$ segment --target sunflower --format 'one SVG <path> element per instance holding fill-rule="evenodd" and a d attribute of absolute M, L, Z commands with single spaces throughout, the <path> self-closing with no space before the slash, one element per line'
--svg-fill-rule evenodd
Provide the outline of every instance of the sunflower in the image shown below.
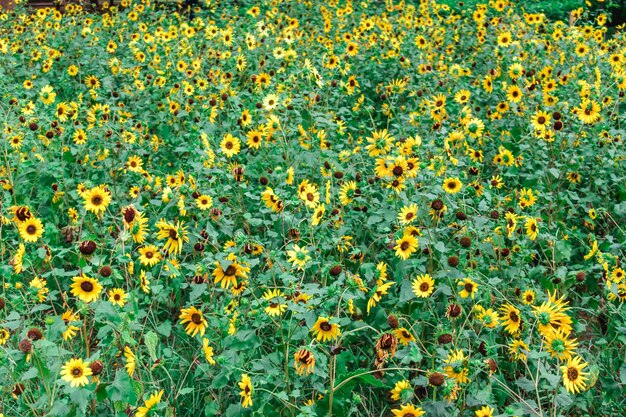
<path fill-rule="evenodd" d="M 143 170 L 143 163 L 142 158 L 136 155 L 133 155 L 128 158 L 126 164 L 126 169 L 129 171 L 137 173 L 141 173 Z"/>
<path fill-rule="evenodd" d="M 567 364 L 560 367 L 562 372 L 563 383 L 567 391 L 575 394 L 586 389 L 586 383 L 588 372 L 583 372 L 583 369 L 587 367 L 587 363 L 584 362 L 580 356 L 574 356 L 566 360 Z"/>
<path fill-rule="evenodd" d="M 250 130 L 246 135 L 247 140 L 246 141 L 247 146 L 254 149 L 259 149 L 261 145 L 263 137 L 263 135 L 262 131 L 258 130 Z"/>
<path fill-rule="evenodd" d="M 185 328 L 187 334 L 189 334 L 193 337 L 200 332 L 200 336 L 203 336 L 206 330 L 208 324 L 201 311 L 192 306 L 192 307 L 185 309 L 181 309 L 181 313 L 179 317 L 181 320 L 181 324 L 188 323 Z"/>
<path fill-rule="evenodd" d="M 413 388 L 408 380 L 401 380 L 396 382 L 393 389 L 390 391 L 392 401 L 402 401 L 404 402 L 411 399 L 413 395 Z"/>
<path fill-rule="evenodd" d="M 502 311 L 503 326 L 508 333 L 513 335 L 518 333 L 520 329 L 521 323 L 520 312 L 517 308 L 510 304 L 506 304 L 500 308 L 501 313 Z"/>
<path fill-rule="evenodd" d="M 337 339 L 341 333 L 340 330 L 340 325 L 333 323 L 331 325 L 330 321 L 332 317 L 328 318 L 324 317 L 319 317 L 316 322 L 311 329 L 311 331 L 316 337 L 318 341 L 323 340 L 321 341 L 333 340 Z"/>
<path fill-rule="evenodd" d="M 215 365 L 216 363 L 214 359 L 213 360 L 214 353 L 213 348 L 209 345 L 209 341 L 207 338 L 203 338 L 203 347 L 202 347 L 205 357 L 205 358 L 210 365 Z"/>
<path fill-rule="evenodd" d="M 396 241 L 396 244 L 393 249 L 397 252 L 394 253 L 402 260 L 406 260 L 410 257 L 412 253 L 416 252 L 419 246 L 419 244 L 417 240 L 414 236 L 409 234 L 404 234 L 402 238 Z"/>
<path fill-rule="evenodd" d="M 434 290 L 435 283 L 434 280 L 430 274 L 422 274 L 412 281 L 412 290 L 416 297 L 422 298 L 426 298 L 430 296 Z"/>
<path fill-rule="evenodd" d="M 86 385 L 89 383 L 88 376 L 92 375 L 92 371 L 87 362 L 85 362 L 81 359 L 71 359 L 63 365 L 61 372 L 62 380 L 69 382 L 71 387 L 81 387 Z"/>
<path fill-rule="evenodd" d="M 142 247 L 137 251 L 140 253 L 139 260 L 142 265 L 151 267 L 157 264 L 161 259 L 161 254 L 157 246 L 153 245 L 146 245 Z"/>
<path fill-rule="evenodd" d="M 99 79 L 95 76 L 94 75 L 90 75 L 85 78 L 85 85 L 90 88 L 92 89 L 96 89 L 100 87 L 100 83 Z"/>
<path fill-rule="evenodd" d="M 424 415 L 424 411 L 419 407 L 417 407 L 412 404 L 402 404 L 399 408 L 395 408 L 397 409 L 391 411 L 395 417 L 419 417 Z"/>
<path fill-rule="evenodd" d="M 305 247 L 301 248 L 296 244 L 294 244 L 291 250 L 287 250 L 286 252 L 288 256 L 288 261 L 292 263 L 295 268 L 296 266 L 298 270 L 303 270 L 308 262 L 312 258 L 308 255 L 309 251 Z"/>
<path fill-rule="evenodd" d="M 44 230 L 42 222 L 38 219 L 34 217 L 30 217 L 24 221 L 19 224 L 18 229 L 20 235 L 24 241 L 29 242 L 35 242 L 42 237 Z"/>
<path fill-rule="evenodd" d="M 453 178 L 449 178 L 445 179 L 442 187 L 443 187 L 444 191 L 450 194 L 454 194 L 459 192 L 460 190 L 461 192 L 462 185 L 461 181 L 457 178 Z"/>
<path fill-rule="evenodd" d="M 383 295 L 387 294 L 390 287 L 396 283 L 394 282 L 390 282 L 382 283 L 382 279 L 377 285 L 375 289 L 373 294 L 368 301 L 367 306 L 367 314 L 369 314 L 372 307 L 375 307 L 377 303 L 381 301 Z"/>
<path fill-rule="evenodd" d="M 238 263 L 236 255 L 234 253 L 230 253 L 227 257 L 227 261 L 230 261 L 227 267 L 223 268 L 221 263 L 218 261 L 215 262 L 215 268 L 212 273 L 215 284 L 220 283 L 222 288 L 236 287 L 238 282 L 237 279 L 239 278 L 243 279 L 247 278 L 247 272 L 249 272 L 249 268 L 244 265 Z"/>
<path fill-rule="evenodd" d="M 132 377 L 135 371 L 136 367 L 136 356 L 128 346 L 124 346 L 124 356 L 126 360 L 125 368 L 129 376 Z"/>
<path fill-rule="evenodd" d="M 525 361 L 527 360 L 527 356 L 526 352 L 528 352 L 529 348 L 527 344 L 523 341 L 518 339 L 514 339 L 508 346 L 508 352 L 512 359 Z"/>
<path fill-rule="evenodd" d="M 299 349 L 294 355 L 294 364 L 296 371 L 297 375 L 308 375 L 312 373 L 314 369 L 315 363 L 315 358 L 314 354 L 310 351 L 306 349 Z"/>
<path fill-rule="evenodd" d="M 342 205 L 346 206 L 351 203 L 356 196 L 358 187 L 356 181 L 348 181 L 341 186 L 339 195 L 340 201 Z"/>
<path fill-rule="evenodd" d="M 54 90 L 52 86 L 48 85 L 46 85 L 41 89 L 40 94 L 40 98 L 42 102 L 46 105 L 49 105 L 55 102 L 56 97 L 56 93 L 52 90 Z"/>
<path fill-rule="evenodd" d="M 525 290 L 521 297 L 523 303 L 527 305 L 531 305 L 534 303 L 535 299 L 535 292 L 531 290 Z"/>
<path fill-rule="evenodd" d="M 387 154 L 391 149 L 391 147 L 395 139 L 390 135 L 386 129 L 382 130 L 372 132 L 372 136 L 367 138 L 367 142 L 370 143 L 365 147 L 371 157 L 375 157 Z"/>
<path fill-rule="evenodd" d="M 406 225 L 411 223 L 415 220 L 417 213 L 418 209 L 416 204 L 411 204 L 413 205 L 403 207 L 399 215 L 398 216 L 398 221 L 399 221 L 401 225 Z"/>
<path fill-rule="evenodd" d="M 287 304 L 280 302 L 285 300 L 284 294 L 278 289 L 268 290 L 263 294 L 263 299 L 269 302 L 269 305 L 263 310 L 270 316 L 278 316 L 285 312 L 287 308 Z"/>
<path fill-rule="evenodd" d="M 547 112 L 543 111 L 539 111 L 533 115 L 531 119 L 531 123 L 535 130 L 539 130 L 541 131 L 546 129 L 550 122 L 551 118 L 551 117 Z"/>
<path fill-rule="evenodd" d="M 459 294 L 462 298 L 466 298 L 470 296 L 473 299 L 478 288 L 478 284 L 469 278 L 464 278 L 464 279 L 458 282 L 457 285 L 463 288 L 460 290 Z"/>
<path fill-rule="evenodd" d="M 575 112 L 577 113 L 579 119 L 585 124 L 592 124 L 596 122 L 600 117 L 600 111 L 601 107 L 597 102 L 589 100 L 584 100 L 581 104 L 579 108 L 575 108 Z"/>
<path fill-rule="evenodd" d="M 175 255 L 181 253 L 183 244 L 189 241 L 189 237 L 187 236 L 186 229 L 183 222 L 179 221 L 175 224 L 173 224 L 161 219 L 156 224 L 156 226 L 159 230 L 157 236 L 158 239 L 167 239 L 166 243 L 164 244 L 163 249 Z"/>
<path fill-rule="evenodd" d="M 4 328 L 0 328 L 0 346 L 5 345 L 10 336 L 10 332 L 8 329 Z"/>
<path fill-rule="evenodd" d="M 444 369 L 449 378 L 455 379 L 459 383 L 464 383 L 469 382 L 467 364 L 467 359 L 464 354 L 463 350 L 457 350 L 455 351 L 450 351 L 447 357 L 443 362 L 449 365 Z"/>
<path fill-rule="evenodd" d="M 475 416 L 478 417 L 492 417 L 493 415 L 494 409 L 488 406 L 483 406 L 482 408 L 476 411 L 475 412 Z"/>
<path fill-rule="evenodd" d="M 525 224 L 526 234 L 530 239 L 530 240 L 534 240 L 537 238 L 538 232 L 539 232 L 537 219 L 530 217 L 526 220 Z"/>
<path fill-rule="evenodd" d="M 240 150 L 240 146 L 241 146 L 239 138 L 233 136 L 229 133 L 230 134 L 226 134 L 220 144 L 220 147 L 222 151 L 227 157 L 231 157 L 238 154 Z"/>
<path fill-rule="evenodd" d="M 209 209 L 213 206 L 213 200 L 210 196 L 206 195 L 201 195 L 196 198 L 196 204 L 199 209 L 203 211 Z"/>
<path fill-rule="evenodd" d="M 578 344 L 576 339 L 570 339 L 563 329 L 556 329 L 549 332 L 545 335 L 545 343 L 546 349 L 551 355 L 551 357 L 556 357 L 561 360 L 567 360 L 571 358 L 576 349 Z"/>
<path fill-rule="evenodd" d="M 125 291 L 123 289 L 119 288 L 114 288 L 108 292 L 109 297 L 109 301 L 113 304 L 115 304 L 123 308 L 126 302 L 127 295 Z"/>
<path fill-rule="evenodd" d="M 152 408 L 159 403 L 164 393 L 164 389 L 159 391 L 154 393 L 149 396 L 149 397 L 145 402 L 143 406 L 138 407 L 135 413 L 135 417 L 146 417 Z"/>
<path fill-rule="evenodd" d="M 103 288 L 96 278 L 91 278 L 83 274 L 73 278 L 73 282 L 70 286 L 72 295 L 76 296 L 84 302 L 89 303 L 93 301 L 96 301 L 99 295 Z"/>
<path fill-rule="evenodd" d="M 319 204 L 315 209 L 313 214 L 312 217 L 311 225 L 313 226 L 317 226 L 320 222 L 324 215 L 325 211 L 325 204 Z"/>
<path fill-rule="evenodd" d="M 406 346 L 410 343 L 416 341 L 415 337 L 405 328 L 404 327 L 400 327 L 393 330 L 393 332 L 397 338 L 400 343 L 402 343 L 402 345 Z"/>
<path fill-rule="evenodd" d="M 84 192 L 82 196 L 84 200 L 84 205 L 86 210 L 95 214 L 99 216 L 106 210 L 111 201 L 111 195 L 109 191 L 102 185 L 100 185 Z"/>
<path fill-rule="evenodd" d="M 497 313 L 491 308 L 481 311 L 477 314 L 477 318 L 482 322 L 485 327 L 490 328 L 496 328 L 499 323 L 499 317 Z"/>
<path fill-rule="evenodd" d="M 253 387 L 250 379 L 247 374 L 242 374 L 241 379 L 238 385 L 241 390 L 240 395 L 242 398 L 242 407 L 245 408 L 252 406 L 252 401 Z"/>

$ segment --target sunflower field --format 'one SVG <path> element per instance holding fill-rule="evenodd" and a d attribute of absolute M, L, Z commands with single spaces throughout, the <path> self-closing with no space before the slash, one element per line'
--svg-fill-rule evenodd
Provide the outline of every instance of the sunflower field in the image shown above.
<path fill-rule="evenodd" d="M 407 1 L 289 0 L 170 2 L 126 0 L 93 8 L 72 3 L 34 10 L 17 0 L 14 10 L 0 10 L 0 278 L 0 416 L 173 416 L 623 417 L 626 404 L 626 167 L 626 40 L 622 27 L 611 24 L 611 1 L 590 1 L 559 21 L 525 9 L 522 1 L 494 0 L 468 5 L 432 0 Z"/>

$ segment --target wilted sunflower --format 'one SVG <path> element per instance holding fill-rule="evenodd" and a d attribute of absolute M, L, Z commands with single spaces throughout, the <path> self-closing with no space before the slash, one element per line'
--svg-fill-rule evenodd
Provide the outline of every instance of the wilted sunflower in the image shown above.
<path fill-rule="evenodd" d="M 81 359 L 71 359 L 63 365 L 61 372 L 62 380 L 69 382 L 71 387 L 81 387 L 86 385 L 89 383 L 88 376 L 92 375 L 92 371 L 87 362 L 85 362 Z"/>
<path fill-rule="evenodd" d="M 19 233 L 23 240 L 27 242 L 35 242 L 42 237 L 44 230 L 42 222 L 38 219 L 34 217 L 29 217 L 19 224 Z"/>
<path fill-rule="evenodd" d="M 307 375 L 313 372 L 315 364 L 315 357 L 313 353 L 306 349 L 299 349 L 294 355 L 294 364 L 296 371 L 297 375 Z"/>
<path fill-rule="evenodd" d="M 181 313 L 179 317 L 181 320 L 181 324 L 188 323 L 185 328 L 187 334 L 189 334 L 193 337 L 200 332 L 200 336 L 203 336 L 207 328 L 208 324 L 201 311 L 192 306 L 192 307 L 185 309 L 181 309 Z"/>
<path fill-rule="evenodd" d="M 84 205 L 86 210 L 94 213 L 99 216 L 106 210 L 111 201 L 111 194 L 102 184 L 89 190 L 83 193 Z"/>
<path fill-rule="evenodd" d="M 102 287 L 98 280 L 94 278 L 91 278 L 83 274 L 73 278 L 73 284 L 70 285 L 72 295 L 76 296 L 84 302 L 88 303 L 94 301 L 96 301 L 99 295 L 102 290 Z"/>
<path fill-rule="evenodd" d="M 338 338 L 340 334 L 340 325 L 333 323 L 331 325 L 330 321 L 332 317 L 328 318 L 324 317 L 319 317 L 316 322 L 311 329 L 311 331 L 318 341 L 324 341 L 333 340 Z"/>

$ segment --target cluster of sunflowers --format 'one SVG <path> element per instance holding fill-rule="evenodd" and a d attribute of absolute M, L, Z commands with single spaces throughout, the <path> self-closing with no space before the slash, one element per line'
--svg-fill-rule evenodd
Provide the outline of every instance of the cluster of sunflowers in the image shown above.
<path fill-rule="evenodd" d="M 73 2 L 58 8 L 0 10 L 0 104 L 2 123 L 0 170 L 1 293 L 0 306 L 0 415 L 164 415 L 399 416 L 618 416 L 625 405 L 626 273 L 622 266 L 626 213 L 626 176 L 622 104 L 626 90 L 626 41 L 620 27 L 609 29 L 602 8 L 572 10 L 569 22 L 550 21 L 541 13 L 526 13 L 519 1 L 493 0 L 467 8 L 436 1 L 262 0 L 253 3 L 207 0 L 196 6 L 139 0 L 120 0 L 92 15 Z"/>

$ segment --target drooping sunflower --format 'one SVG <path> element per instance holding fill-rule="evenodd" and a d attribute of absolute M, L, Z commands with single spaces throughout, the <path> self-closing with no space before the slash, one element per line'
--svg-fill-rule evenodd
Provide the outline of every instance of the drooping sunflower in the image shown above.
<path fill-rule="evenodd" d="M 61 372 L 62 380 L 69 382 L 71 387 L 81 387 L 86 385 L 89 383 L 88 376 L 92 375 L 92 371 L 88 363 L 79 358 L 75 359 L 71 359 L 63 365 Z"/>
<path fill-rule="evenodd" d="M 97 300 L 101 291 L 102 291 L 102 286 L 96 278 L 91 278 L 83 274 L 73 278 L 73 284 L 70 285 L 72 295 L 77 297 L 84 302 L 89 303 Z"/>
<path fill-rule="evenodd" d="M 250 379 L 247 374 L 242 374 L 241 380 L 238 385 L 241 390 L 240 395 L 242 398 L 242 407 L 245 408 L 251 407 L 253 403 L 252 401 L 253 387 Z"/>
<path fill-rule="evenodd" d="M 278 316 L 285 312 L 288 304 L 284 303 L 285 298 L 283 293 L 277 289 L 267 290 L 263 295 L 263 299 L 269 302 L 269 305 L 263 310 L 270 316 Z"/>
<path fill-rule="evenodd" d="M 30 217 L 24 221 L 19 224 L 19 233 L 23 240 L 27 242 L 35 242 L 43 236 L 44 230 L 42 222 L 38 219 L 34 217 Z"/>
<path fill-rule="evenodd" d="M 149 397 L 145 402 L 143 406 L 138 407 L 135 413 L 135 417 L 146 417 L 151 409 L 160 402 L 162 397 L 164 394 L 164 389 L 154 393 L 149 396 Z"/>
<path fill-rule="evenodd" d="M 192 306 L 191 308 L 181 309 L 181 313 L 179 317 L 181 320 L 181 324 L 188 323 L 185 328 L 187 334 L 189 334 L 193 337 L 200 332 L 200 336 L 203 336 L 207 328 L 208 324 L 201 311 Z"/>
<path fill-rule="evenodd" d="M 214 359 L 213 360 L 214 353 L 213 348 L 210 346 L 209 341 L 207 338 L 203 338 L 203 346 L 202 348 L 205 355 L 205 358 L 210 365 L 215 365 L 216 363 Z"/>
<path fill-rule="evenodd" d="M 103 213 L 111 202 L 111 195 L 109 191 L 102 185 L 100 185 L 84 192 L 82 196 L 84 200 L 84 205 L 86 210 L 95 214 L 99 216 Z"/>
<path fill-rule="evenodd" d="M 410 400 L 413 396 L 413 389 L 411 385 L 410 381 L 406 380 L 401 380 L 396 382 L 393 389 L 390 392 L 391 399 L 394 401 L 401 401 L 405 402 L 408 398 Z"/>
<path fill-rule="evenodd" d="M 580 356 L 573 356 L 567 360 L 567 363 L 561 367 L 563 383 L 568 392 L 575 394 L 586 389 L 586 383 L 589 372 L 582 372 L 588 365 L 584 362 Z"/>
<path fill-rule="evenodd" d="M 346 206 L 352 202 L 356 196 L 358 187 L 356 181 L 348 181 L 341 186 L 339 195 L 340 201 L 342 205 Z"/>
<path fill-rule="evenodd" d="M 328 318 L 324 317 L 319 317 L 316 322 L 311 329 L 311 331 L 318 341 L 323 341 L 334 340 L 338 338 L 340 334 L 340 325 L 335 323 L 329 323 L 332 317 Z"/>
<path fill-rule="evenodd" d="M 539 231 L 537 219 L 530 217 L 526 220 L 525 224 L 526 234 L 530 239 L 531 240 L 535 240 L 537 237 Z"/>
<path fill-rule="evenodd" d="M 159 230 L 157 234 L 157 239 L 167 239 L 166 243 L 164 244 L 163 249 L 175 255 L 180 254 L 182 250 L 183 244 L 189 241 L 189 238 L 186 232 L 186 229 L 183 222 L 179 221 L 175 224 L 172 224 L 162 219 L 156 223 L 156 226 Z"/>
<path fill-rule="evenodd" d="M 315 364 L 315 358 L 314 354 L 310 351 L 306 349 L 299 349 L 294 355 L 294 364 L 296 371 L 297 375 L 308 375 L 313 372 Z"/>
<path fill-rule="evenodd" d="M 526 352 L 528 352 L 529 348 L 527 344 L 523 341 L 518 339 L 514 339 L 508 346 L 508 352 L 511 357 L 516 360 L 520 360 L 525 361 L 527 360 L 527 356 Z"/>
<path fill-rule="evenodd" d="M 462 185 L 461 181 L 457 178 L 456 177 L 454 178 L 447 178 L 445 179 L 442 187 L 446 193 L 453 194 L 457 193 L 461 191 Z"/>
<path fill-rule="evenodd" d="M 423 274 L 414 279 L 412 283 L 412 290 L 416 297 L 422 298 L 426 298 L 430 296 L 434 290 L 435 283 L 434 280 L 430 274 Z"/>

